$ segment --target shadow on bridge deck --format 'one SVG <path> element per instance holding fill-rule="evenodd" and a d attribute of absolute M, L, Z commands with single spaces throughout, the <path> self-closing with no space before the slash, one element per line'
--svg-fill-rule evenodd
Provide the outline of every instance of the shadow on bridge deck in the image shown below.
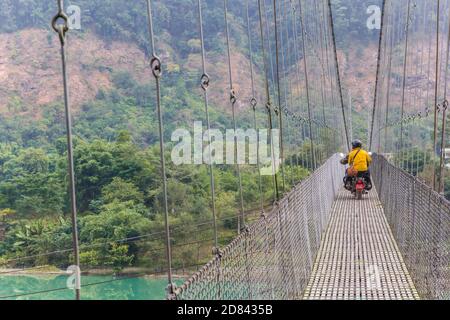
<path fill-rule="evenodd" d="M 383 300 L 418 299 L 419 297 L 384 214 L 382 206 L 375 190 L 369 193 L 363 201 L 357 201 L 347 190 L 341 190 L 338 195 L 333 207 L 328 228 L 322 240 L 310 280 L 305 292 L 304 299 L 357 300 Z"/>

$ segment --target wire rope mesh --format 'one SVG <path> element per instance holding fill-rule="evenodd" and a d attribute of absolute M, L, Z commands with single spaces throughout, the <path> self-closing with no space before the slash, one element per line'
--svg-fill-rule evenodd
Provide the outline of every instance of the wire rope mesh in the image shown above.
<path fill-rule="evenodd" d="M 395 238 L 421 298 L 432 299 L 450 299 L 450 202 L 436 192 L 432 188 L 405 171 L 396 167 L 390 163 L 382 156 L 376 155 L 374 159 L 373 177 L 381 202 Z"/>
<path fill-rule="evenodd" d="M 183 300 L 199 300 L 208 299 L 231 300 L 242 299 L 246 300 L 295 299 L 302 297 L 312 270 L 312 262 L 317 254 L 323 232 L 328 224 L 330 210 L 337 192 L 341 184 L 342 170 L 339 164 L 339 155 L 334 155 L 312 175 L 293 188 L 289 194 L 280 201 L 268 215 L 262 217 L 226 247 L 213 259 L 181 286 L 176 289 L 174 299 Z"/>

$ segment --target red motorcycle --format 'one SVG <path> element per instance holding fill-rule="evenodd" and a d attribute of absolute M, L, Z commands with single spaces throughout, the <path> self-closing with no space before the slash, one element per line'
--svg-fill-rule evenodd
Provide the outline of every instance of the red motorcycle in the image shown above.
<path fill-rule="evenodd" d="M 364 177 L 358 177 L 354 176 L 356 177 L 348 177 L 344 178 L 345 185 L 345 189 L 351 192 L 354 194 L 356 199 L 358 200 L 362 200 L 363 195 L 368 193 L 367 190 L 367 183 Z"/>
<path fill-rule="evenodd" d="M 356 199 L 358 200 L 362 200 L 363 195 L 368 193 L 368 189 L 369 191 L 371 189 L 371 185 L 367 183 L 366 179 L 362 176 L 358 176 L 357 174 L 349 176 L 347 171 L 346 173 L 346 177 L 344 179 L 345 189 L 346 189 L 354 194 Z M 348 159 L 344 158 L 344 154 L 341 154 L 342 159 L 340 163 L 344 165 L 348 164 Z"/>
<path fill-rule="evenodd" d="M 362 177 L 355 177 L 353 180 L 355 181 L 354 188 L 354 193 L 357 200 L 362 200 L 362 196 L 367 193 L 366 188 L 366 183 L 364 178 Z"/>

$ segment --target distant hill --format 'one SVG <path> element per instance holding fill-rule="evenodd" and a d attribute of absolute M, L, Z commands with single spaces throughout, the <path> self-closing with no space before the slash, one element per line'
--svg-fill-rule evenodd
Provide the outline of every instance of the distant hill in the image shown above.
<path fill-rule="evenodd" d="M 134 99 L 133 105 L 152 106 L 154 102 L 153 80 L 148 65 L 149 45 L 145 1 L 97 0 L 66 1 L 67 6 L 71 4 L 79 6 L 81 10 L 81 30 L 71 30 L 69 34 L 68 57 L 71 100 L 76 114 L 87 104 L 86 109 L 99 108 L 97 100 L 109 92 Z M 53 104 L 61 102 L 62 94 L 57 36 L 50 27 L 49 22 L 56 11 L 55 4 L 49 1 L 35 0 L 22 1 L 2 0 L 0 6 L 0 115 L 5 119 L 20 115 L 31 120 L 41 120 L 47 116 L 42 114 Z M 197 1 L 189 0 L 153 1 L 157 52 L 163 59 L 164 76 L 163 83 L 167 104 L 165 108 L 166 117 L 174 126 L 178 121 L 185 122 L 202 115 L 201 92 L 199 85 L 201 70 L 201 60 L 198 36 L 198 22 Z M 373 91 L 376 62 L 378 30 L 367 30 L 367 6 L 377 3 L 366 1 L 350 1 L 334 0 L 333 4 L 339 57 L 345 94 L 351 90 L 355 110 L 363 111 L 370 107 Z M 230 115 L 228 73 L 224 37 L 223 0 L 212 0 L 203 2 L 207 70 L 211 77 L 210 96 L 212 113 L 216 112 L 215 119 L 223 125 L 230 120 L 222 115 Z M 250 72 L 245 10 L 242 1 L 229 0 L 234 85 L 238 97 L 237 110 L 248 120 L 248 110 L 251 97 Z M 255 1 L 251 5 L 250 16 L 254 49 L 256 94 L 263 114 L 263 76 L 257 7 Z M 302 66 L 302 61 L 287 56 L 292 66 L 287 66 L 291 79 L 295 78 L 295 64 Z M 0 133 L 7 130 L 12 125 L 0 120 Z M 317 75 L 320 69 L 311 69 L 311 76 Z"/>

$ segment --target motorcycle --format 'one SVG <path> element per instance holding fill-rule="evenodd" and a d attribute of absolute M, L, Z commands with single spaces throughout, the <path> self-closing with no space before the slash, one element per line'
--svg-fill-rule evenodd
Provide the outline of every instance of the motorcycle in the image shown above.
<path fill-rule="evenodd" d="M 363 195 L 367 194 L 368 193 L 366 189 L 367 186 L 366 181 L 363 177 L 351 177 L 351 178 L 347 180 L 345 188 L 350 191 L 354 194 L 356 199 L 358 200 L 362 200 Z"/>
<path fill-rule="evenodd" d="M 368 193 L 368 188 L 371 188 L 364 177 L 360 176 L 347 177 L 347 173 L 346 172 L 346 177 L 344 177 L 344 186 L 346 190 L 350 191 L 354 195 L 357 200 L 362 200 L 363 196 L 364 195 Z M 346 159 L 344 154 L 341 153 L 340 155 L 342 159 L 340 163 L 344 165 L 348 164 L 348 159 Z"/>

